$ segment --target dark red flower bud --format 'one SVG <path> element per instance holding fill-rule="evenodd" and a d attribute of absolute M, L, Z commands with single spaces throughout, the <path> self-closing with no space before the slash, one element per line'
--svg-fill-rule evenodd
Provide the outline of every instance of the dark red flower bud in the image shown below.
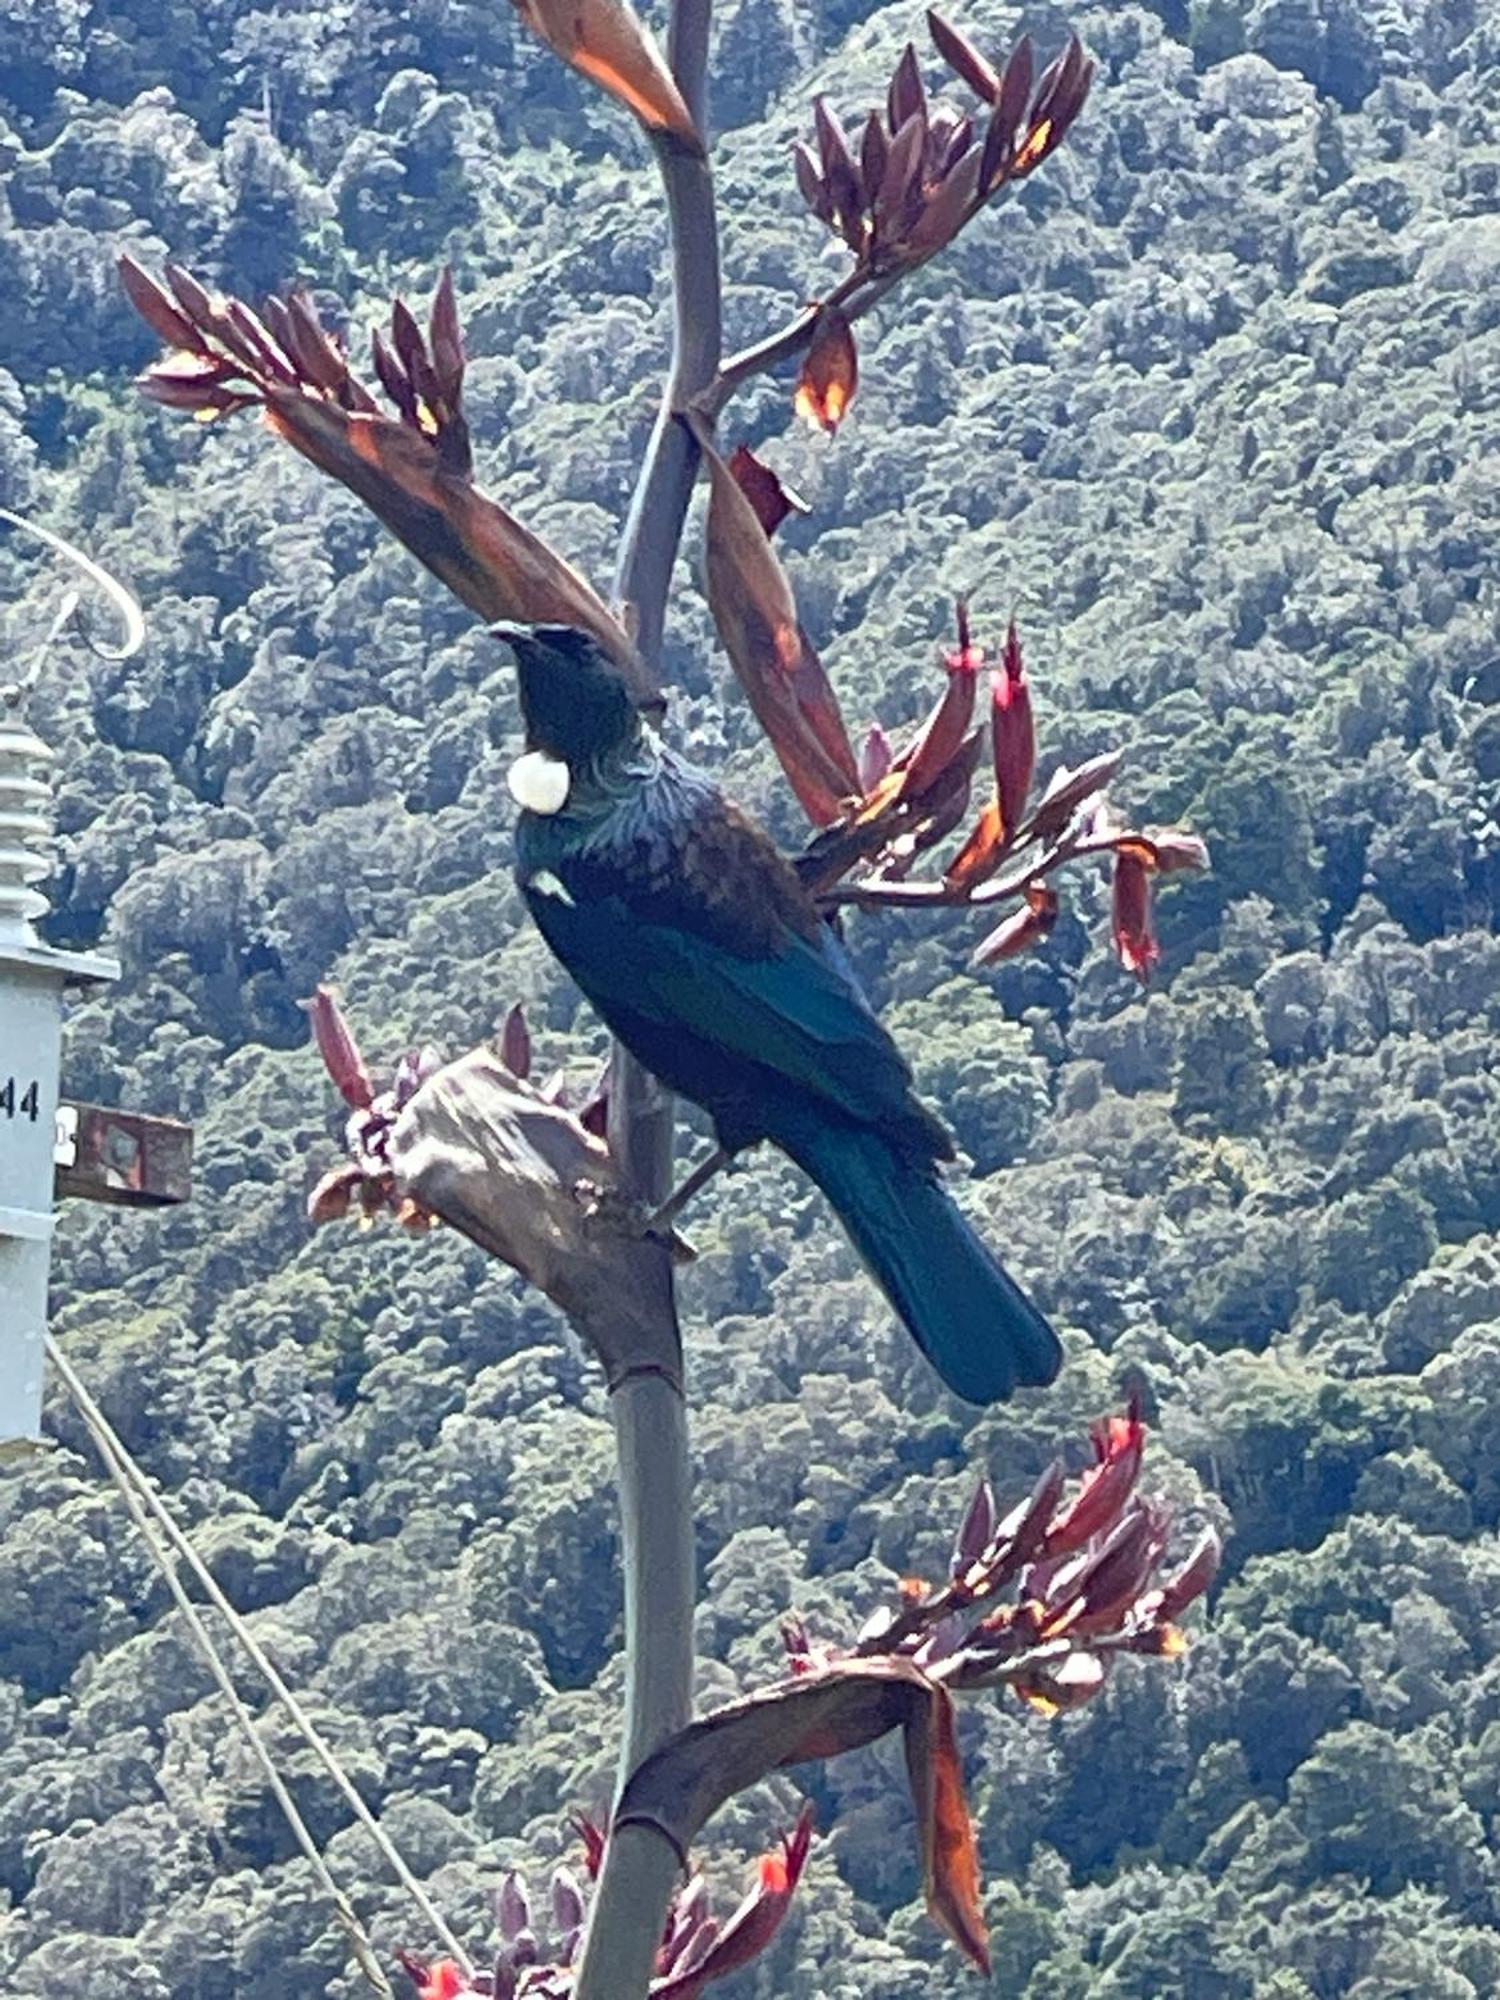
<path fill-rule="evenodd" d="M 1071 1636 L 1104 1632 L 1116 1628 L 1136 1605 L 1165 1546 L 1168 1523 L 1163 1511 L 1139 1504 L 1111 1533 L 1074 1588 L 1081 1607 L 1078 1615 L 1069 1621 L 1068 1628 Z"/>
<path fill-rule="evenodd" d="M 878 722 L 871 725 L 861 749 L 859 761 L 859 773 L 863 793 L 868 796 L 892 768 L 894 753 L 888 737 L 882 726 Z"/>
<path fill-rule="evenodd" d="M 933 9 L 928 9 L 927 20 L 934 44 L 942 58 L 986 101 L 993 102 L 998 98 L 1001 80 L 1000 75 L 967 37 L 949 23 Z"/>
<path fill-rule="evenodd" d="M 956 1536 L 950 1562 L 950 1574 L 956 1579 L 965 1575 L 977 1562 L 989 1544 L 994 1532 L 996 1519 L 994 1495 L 988 1479 L 981 1477 L 969 1504 Z"/>
<path fill-rule="evenodd" d="M 334 988 L 321 984 L 310 1001 L 303 1003 L 309 1014 L 315 1043 L 333 1082 L 347 1103 L 356 1110 L 367 1110 L 373 1102 L 373 1086 L 361 1053 L 339 1005 Z"/>
<path fill-rule="evenodd" d="M 517 1002 L 507 1012 L 501 1029 L 500 1040 L 500 1058 L 514 1076 L 522 1080 L 529 1078 L 532 1064 L 532 1044 L 523 1006 Z"/>
<path fill-rule="evenodd" d="M 1006 1567 L 1015 1567 L 1028 1562 L 1044 1544 L 1048 1528 L 1066 1480 L 1062 1459 L 1053 1459 L 1037 1479 L 1030 1494 L 998 1526 L 997 1537 L 1006 1547 Z"/>
<path fill-rule="evenodd" d="M 927 102 L 919 62 L 914 45 L 908 41 L 893 76 L 888 93 L 887 114 L 890 131 L 894 136 L 911 117 L 920 117 L 926 122 Z"/>
<path fill-rule="evenodd" d="M 815 127 L 822 169 L 822 178 L 828 187 L 834 224 L 847 243 L 858 253 L 863 239 L 863 203 L 860 179 L 842 127 L 830 110 L 826 98 L 821 95 L 814 100 Z"/>

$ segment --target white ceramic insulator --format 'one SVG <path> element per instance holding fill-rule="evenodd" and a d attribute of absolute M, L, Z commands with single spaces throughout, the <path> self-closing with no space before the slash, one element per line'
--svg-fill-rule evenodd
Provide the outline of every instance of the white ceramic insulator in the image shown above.
<path fill-rule="evenodd" d="M 46 878 L 51 868 L 51 788 L 46 774 L 55 754 L 17 715 L 0 713 L 0 936 L 14 941 L 31 941 L 34 921 L 48 911 L 48 900 L 32 885 Z"/>

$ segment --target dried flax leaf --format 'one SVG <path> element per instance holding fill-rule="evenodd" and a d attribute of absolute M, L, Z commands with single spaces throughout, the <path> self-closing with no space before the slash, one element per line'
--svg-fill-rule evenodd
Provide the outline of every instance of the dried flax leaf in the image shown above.
<path fill-rule="evenodd" d="M 626 634 L 582 575 L 505 509 L 473 487 L 465 477 L 441 469 L 434 444 L 393 419 L 346 412 L 322 400 L 271 387 L 265 397 L 268 420 L 275 431 L 323 471 L 347 485 L 417 557 L 481 618 L 570 624 L 592 633 L 646 694 L 645 673 Z"/>
<path fill-rule="evenodd" d="M 705 536 L 706 589 L 715 624 L 747 696 L 809 818 L 821 826 L 837 818 L 844 798 L 859 791 L 857 763 L 830 683 L 799 622 L 791 588 L 751 500 L 705 434 L 699 434 L 711 485 Z"/>

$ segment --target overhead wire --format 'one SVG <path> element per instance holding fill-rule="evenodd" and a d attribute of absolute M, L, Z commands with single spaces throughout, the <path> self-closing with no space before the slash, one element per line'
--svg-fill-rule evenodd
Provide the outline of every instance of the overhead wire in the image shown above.
<path fill-rule="evenodd" d="M 230 1677 L 212 1637 L 186 1591 L 160 1535 L 183 1562 L 223 1618 L 308 1747 L 314 1752 L 395 1876 L 467 1980 L 474 1968 L 461 1944 L 345 1772 L 336 1755 L 165 1506 L 147 1476 L 121 1440 L 50 1332 L 45 1335 L 46 1352 L 81 1416 L 104 1463 L 231 1707 L 303 1852 L 315 1870 L 344 1927 L 361 1970 L 383 2000 L 394 2000 L 394 1994 L 352 1905 L 332 1877 Z"/>

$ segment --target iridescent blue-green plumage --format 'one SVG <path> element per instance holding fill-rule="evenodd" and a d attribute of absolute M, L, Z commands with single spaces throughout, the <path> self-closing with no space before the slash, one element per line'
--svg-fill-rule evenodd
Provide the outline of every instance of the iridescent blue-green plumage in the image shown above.
<path fill-rule="evenodd" d="M 822 1189 L 892 1305 L 953 1391 L 977 1403 L 997 1400 L 1017 1384 L 1051 1381 L 1061 1360 L 1055 1334 L 968 1225 L 940 1180 L 937 1163 L 954 1150 L 945 1130 L 914 1096 L 909 1069 L 858 988 L 843 949 L 774 845 L 704 775 L 663 747 L 642 727 L 622 681 L 592 641 L 565 628 L 502 628 L 517 654 L 529 748 L 568 766 L 568 796 L 560 811 L 523 811 L 517 830 L 517 876 L 546 941 L 611 1029 L 668 1087 L 708 1109 L 722 1143 L 733 1152 L 767 1138 L 794 1158 Z"/>

